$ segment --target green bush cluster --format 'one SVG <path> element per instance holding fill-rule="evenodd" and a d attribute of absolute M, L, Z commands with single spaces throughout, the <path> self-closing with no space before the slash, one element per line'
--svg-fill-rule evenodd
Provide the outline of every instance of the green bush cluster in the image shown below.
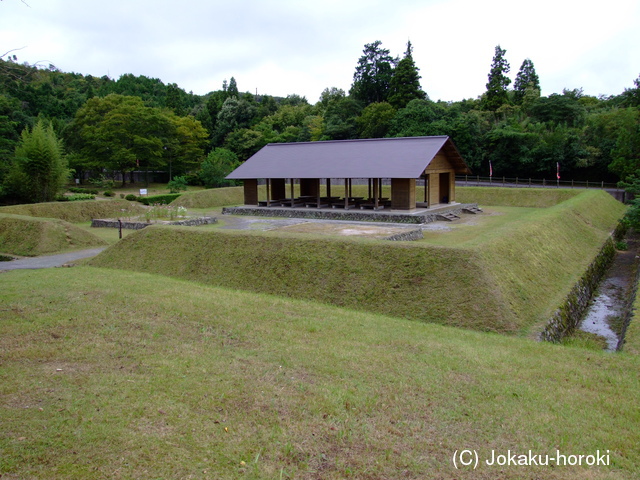
<path fill-rule="evenodd" d="M 137 200 L 145 205 L 164 204 L 169 204 L 182 194 L 176 193 L 178 194 L 169 194 L 157 195 L 145 197 L 141 197 Z"/>
<path fill-rule="evenodd" d="M 76 194 L 66 196 L 64 195 L 60 195 L 55 199 L 58 201 L 72 201 L 89 200 L 93 200 L 95 199 L 95 195 L 86 193 L 74 193 Z"/>
<path fill-rule="evenodd" d="M 79 187 L 72 187 L 68 188 L 69 193 L 70 192 L 80 194 L 87 194 L 98 195 L 99 193 L 100 192 L 96 189 L 92 189 Z"/>
<path fill-rule="evenodd" d="M 104 196 L 108 197 L 112 197 L 116 195 L 115 194 L 113 191 L 109 190 L 108 190 L 104 192 Z"/>
<path fill-rule="evenodd" d="M 138 197 L 134 194 L 128 194 L 123 198 L 128 201 L 138 201 Z"/>

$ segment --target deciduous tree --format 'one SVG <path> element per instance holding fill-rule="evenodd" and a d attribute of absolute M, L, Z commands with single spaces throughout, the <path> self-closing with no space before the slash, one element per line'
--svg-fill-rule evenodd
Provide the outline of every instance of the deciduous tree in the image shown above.
<path fill-rule="evenodd" d="M 394 118 L 396 111 L 393 106 L 386 102 L 372 103 L 365 108 L 362 113 L 357 119 L 359 134 L 360 138 L 381 138 L 386 136 L 390 128 L 392 119 Z"/>
<path fill-rule="evenodd" d="M 240 162 L 235 154 L 226 148 L 217 148 L 212 150 L 202 164 L 199 176 L 206 188 L 220 187 L 234 185 L 234 181 L 225 179 L 226 176 L 239 166 Z"/>
<path fill-rule="evenodd" d="M 87 101 L 84 107 L 78 111 L 73 125 L 74 141 L 79 153 L 87 159 L 91 159 L 95 167 L 106 168 L 113 171 L 121 172 L 124 185 L 126 173 L 137 168 L 153 168 L 164 156 L 164 147 L 172 126 L 168 118 L 157 109 L 146 107 L 140 98 L 113 94 L 103 98 L 95 97 Z"/>

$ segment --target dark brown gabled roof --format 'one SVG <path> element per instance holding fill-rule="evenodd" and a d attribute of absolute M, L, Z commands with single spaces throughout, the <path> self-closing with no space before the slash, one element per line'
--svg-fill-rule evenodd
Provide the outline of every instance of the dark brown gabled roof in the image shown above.
<path fill-rule="evenodd" d="M 419 178 L 437 154 L 442 150 L 453 164 L 457 174 L 467 174 L 471 172 L 448 136 L 431 136 L 429 137 L 413 137 L 313 142 L 268 144 L 225 178 L 232 179 L 287 178 Z"/>

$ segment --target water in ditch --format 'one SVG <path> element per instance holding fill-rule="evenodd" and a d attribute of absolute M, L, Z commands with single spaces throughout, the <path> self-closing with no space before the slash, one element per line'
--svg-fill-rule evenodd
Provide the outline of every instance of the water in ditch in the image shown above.
<path fill-rule="evenodd" d="M 607 272 L 605 277 L 596 291 L 587 311 L 578 329 L 604 337 L 607 343 L 607 351 L 616 351 L 620 342 L 619 333 L 622 329 L 621 320 L 624 316 L 630 294 L 633 286 L 638 264 L 638 239 L 629 237 L 626 241 L 629 249 L 617 252 L 612 265 Z"/>

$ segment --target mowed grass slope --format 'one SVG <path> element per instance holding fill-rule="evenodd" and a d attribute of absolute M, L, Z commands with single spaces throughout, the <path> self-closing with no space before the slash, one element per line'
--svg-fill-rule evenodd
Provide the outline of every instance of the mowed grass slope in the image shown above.
<path fill-rule="evenodd" d="M 67 202 L 57 202 L 17 205 L 0 207 L 0 214 L 4 213 L 36 217 L 55 218 L 74 223 L 79 222 L 89 221 L 96 218 L 111 218 L 133 216 L 143 214 L 144 208 L 140 203 L 114 199 L 112 200 L 99 201 L 95 200 Z"/>
<path fill-rule="evenodd" d="M 471 252 L 461 255 L 459 250 L 443 248 L 426 248 L 416 243 L 350 239 L 315 238 L 304 234 L 291 235 L 268 232 L 233 232 L 217 230 L 202 231 L 187 227 L 171 228 L 151 226 L 128 237 L 90 261 L 90 265 L 162 274 L 219 286 L 318 301 L 354 309 L 383 313 L 400 317 L 494 331 L 513 331 L 517 327 L 486 272 L 478 267 L 478 255 Z"/>
<path fill-rule="evenodd" d="M 183 206 L 187 208 L 209 208 L 239 204 L 243 203 L 243 191 L 242 187 L 226 187 L 222 188 L 207 189 L 194 192 L 186 192 L 170 203 L 174 206 Z M 266 192 L 263 187 L 261 190 Z"/>
<path fill-rule="evenodd" d="M 640 476 L 638 381 L 639 356 L 608 354 L 404 320 L 267 295 L 239 292 L 160 276 L 87 267 L 15 272 L 0 274 L 0 474 L 8 478 L 85 479 L 101 478 L 332 479 L 354 478 L 507 479 L 628 479 Z M 587 455 L 610 451 L 609 466 L 499 467 L 480 464 L 478 470 L 455 470 L 451 460 L 455 450 L 475 449 L 483 460 L 495 454 L 524 453 Z"/>
<path fill-rule="evenodd" d="M 416 242 L 392 242 L 358 239 L 320 238 L 303 234 L 236 232 L 167 227 L 151 227 L 130 236 L 92 260 L 91 265 L 164 274 L 220 286 L 319 301 L 346 307 L 425 321 L 484 330 L 527 334 L 533 324 L 537 329 L 550 316 L 596 254 L 624 211 L 624 207 L 607 194 L 599 191 L 584 191 L 555 206 L 542 209 L 527 209 L 524 215 L 490 229 L 479 228 L 476 237 L 472 235 L 463 242 L 447 244 L 446 233 L 437 247 L 427 240 Z"/>
<path fill-rule="evenodd" d="M 40 218 L 0 213 L 0 253 L 4 253 L 25 256 L 35 256 L 56 253 L 63 251 L 106 245 L 107 242 L 87 231 L 70 223 L 61 220 L 50 218 Z"/>
<path fill-rule="evenodd" d="M 582 194 L 586 190 L 575 189 L 533 188 L 478 187 L 456 187 L 456 201 L 460 203 L 477 203 L 481 205 L 502 206 L 546 208 L 551 207 Z"/>
<path fill-rule="evenodd" d="M 528 333 L 537 334 L 587 268 L 615 228 L 627 208 L 604 191 L 592 190 L 583 192 L 551 207 L 530 212 L 521 219 L 505 224 L 489 233 L 478 243 L 471 242 L 467 245 L 481 256 L 483 265 L 492 275 L 515 315 Z"/>

